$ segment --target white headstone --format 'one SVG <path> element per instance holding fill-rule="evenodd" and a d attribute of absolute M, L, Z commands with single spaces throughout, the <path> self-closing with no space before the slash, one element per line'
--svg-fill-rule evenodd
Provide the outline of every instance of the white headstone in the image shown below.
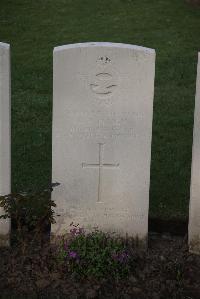
<path fill-rule="evenodd" d="M 193 144 L 192 163 L 191 179 L 190 198 L 189 224 L 189 248 L 191 252 L 195 253 L 200 254 L 200 52 L 198 56 L 197 78 L 196 85 L 195 110 L 194 117 Z"/>
<path fill-rule="evenodd" d="M 53 192 L 53 199 L 57 205 L 56 211 L 57 223 L 52 226 L 52 234 L 57 235 L 67 231 L 71 222 L 78 223 L 81 227 L 96 226 L 105 231 L 114 231 L 122 235 L 137 236 L 141 239 L 146 239 L 148 228 L 149 187 L 150 173 L 152 123 L 154 83 L 155 51 L 151 49 L 131 45 L 110 43 L 85 43 L 55 47 L 54 53 L 53 130 L 53 150 L 52 181 L 62 183 Z"/>
<path fill-rule="evenodd" d="M 11 104 L 10 97 L 11 99 L 10 86 L 10 48 L 9 44 L 0 43 L 0 195 L 5 195 L 11 193 L 11 173 L 10 156 L 11 158 L 10 149 L 10 140 L 11 134 L 10 130 L 11 126 L 10 112 Z M 8 219 L 4 220 L 0 218 L 0 246 L 9 245 L 10 231 L 10 220 Z M 3 212 L 2 208 L 0 208 L 0 214 L 4 213 Z"/>

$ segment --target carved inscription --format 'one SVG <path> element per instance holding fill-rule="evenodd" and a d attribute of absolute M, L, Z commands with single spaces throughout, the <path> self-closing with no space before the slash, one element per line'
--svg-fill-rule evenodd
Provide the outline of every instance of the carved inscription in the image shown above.
<path fill-rule="evenodd" d="M 101 64 L 101 65 L 105 65 L 109 63 L 111 63 L 111 59 L 107 56 L 100 56 L 97 60 L 97 62 Z"/>
<path fill-rule="evenodd" d="M 75 217 L 82 218 L 87 218 L 91 217 L 94 219 L 100 217 L 107 217 L 111 217 L 120 219 L 127 218 L 134 219 L 140 221 L 142 221 L 145 217 L 145 215 L 139 212 L 131 215 L 130 211 L 125 209 L 120 211 L 116 211 L 112 208 L 109 208 L 103 207 L 103 209 L 98 209 L 98 213 L 94 208 L 87 208 L 87 210 L 82 208 L 79 205 L 79 208 L 71 208 L 66 211 L 66 210 L 61 208 L 57 210 L 57 216 L 60 216 L 59 219 L 63 219 L 67 217 L 72 218 L 77 218 Z"/>
<path fill-rule="evenodd" d="M 106 72 L 102 73 L 104 72 L 100 73 L 97 73 L 95 76 L 94 81 L 95 82 L 90 84 L 91 89 L 95 94 L 100 95 L 108 95 L 112 94 L 112 93 L 117 86 L 113 77 L 112 74 Z"/>
<path fill-rule="evenodd" d="M 95 71 L 93 71 L 90 75 L 89 85 L 91 90 L 98 98 L 102 99 L 104 104 L 108 104 L 112 103 L 107 99 L 113 94 L 118 85 L 118 75 L 116 71 L 113 67 L 110 58 L 106 56 L 102 56 L 97 59 L 96 63 L 97 63 Z"/>
<path fill-rule="evenodd" d="M 94 219 L 99 218 L 99 217 L 102 218 L 102 217 L 109 218 L 111 217 L 116 218 L 116 216 L 118 220 L 128 219 L 132 219 L 138 221 L 143 221 L 143 220 L 145 217 L 145 215 L 140 213 L 132 214 L 129 211 L 125 210 L 120 211 L 116 211 L 113 209 L 108 209 L 104 208 L 103 210 L 99 210 L 98 208 L 98 213 L 96 210 L 92 209 L 86 211 L 85 209 L 81 209 L 81 207 L 77 214 L 77 211 L 71 214 L 72 218 L 78 217 L 79 218 L 86 218 L 86 219 L 90 217 Z"/>
<path fill-rule="evenodd" d="M 106 144 L 100 143 L 98 143 L 99 149 L 99 155 L 98 160 L 99 160 L 97 164 L 82 163 L 82 167 L 85 168 L 98 168 L 98 197 L 97 202 L 102 202 L 102 169 L 105 168 L 117 168 L 119 167 L 119 163 L 117 164 L 108 164 L 110 163 L 104 164 L 103 161 L 104 145 Z"/>
<path fill-rule="evenodd" d="M 107 113 L 105 114 L 98 111 L 79 112 L 75 112 L 69 111 L 67 114 L 67 119 L 70 119 L 70 125 L 68 133 L 68 137 L 72 138 L 87 139 L 101 139 L 105 140 L 120 138 L 120 137 L 127 138 L 136 138 L 137 136 L 138 127 L 142 123 L 144 123 L 144 117 L 146 116 L 139 115 L 132 113 L 120 112 L 122 113 Z M 144 133 L 145 136 L 145 130 Z"/>
<path fill-rule="evenodd" d="M 58 216 L 57 221 L 58 226 L 57 227 L 56 233 L 59 233 L 62 228 L 62 224 L 66 227 L 68 227 L 69 223 L 65 223 L 66 219 L 70 219 L 70 222 L 72 219 L 75 223 L 81 221 L 84 225 L 84 223 L 88 223 L 88 219 L 90 219 L 90 224 L 94 223 L 97 219 L 101 219 L 104 223 L 108 220 L 117 218 L 118 223 L 120 221 L 122 222 L 127 220 L 128 219 L 132 221 L 138 222 L 142 222 L 145 221 L 145 215 L 140 211 L 135 211 L 135 213 L 130 213 L 130 210 L 128 209 L 115 210 L 114 208 L 103 206 L 105 205 L 100 205 L 98 206 L 98 211 L 97 211 L 95 206 L 95 208 L 87 207 L 87 209 L 86 209 L 80 206 L 77 209 L 77 207 L 60 208 L 56 210 L 56 215 Z"/>

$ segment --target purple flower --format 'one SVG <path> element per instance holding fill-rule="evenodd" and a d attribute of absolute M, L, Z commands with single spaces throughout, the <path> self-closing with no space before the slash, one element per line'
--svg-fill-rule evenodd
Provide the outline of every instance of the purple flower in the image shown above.
<path fill-rule="evenodd" d="M 70 230 L 71 235 L 74 236 L 76 235 L 77 230 L 78 229 L 74 228 Z"/>
<path fill-rule="evenodd" d="M 112 254 L 112 258 L 116 261 L 120 262 L 121 263 L 126 263 L 128 261 L 129 257 L 128 253 L 124 251 L 116 253 L 114 253 Z"/>
<path fill-rule="evenodd" d="M 84 232 L 84 228 L 75 228 L 75 227 L 71 229 L 70 232 L 73 237 L 83 234 L 84 234 L 85 230 Z"/>
<path fill-rule="evenodd" d="M 120 262 L 127 262 L 127 261 L 129 257 L 128 253 L 124 252 L 122 252 L 119 258 L 120 260 Z"/>
<path fill-rule="evenodd" d="M 64 243 L 64 247 L 63 245 L 65 251 L 69 250 L 68 249 L 68 244 L 66 240 Z"/>
<path fill-rule="evenodd" d="M 77 253 L 78 252 L 72 251 L 69 252 L 69 257 L 75 259 L 79 259 L 79 257 Z"/>
<path fill-rule="evenodd" d="M 78 234 L 79 233 L 80 234 L 84 234 L 85 232 L 84 228 L 79 228 Z"/>
<path fill-rule="evenodd" d="M 117 255 L 118 254 L 114 253 L 113 252 L 112 257 L 115 261 L 117 259 Z"/>

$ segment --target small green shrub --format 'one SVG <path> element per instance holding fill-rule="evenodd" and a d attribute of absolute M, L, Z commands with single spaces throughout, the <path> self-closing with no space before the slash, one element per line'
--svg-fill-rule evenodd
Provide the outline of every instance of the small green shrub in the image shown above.
<path fill-rule="evenodd" d="M 0 205 L 4 210 L 4 214 L 0 215 L 0 219 L 11 218 L 13 223 L 14 223 L 15 229 L 14 239 L 16 240 L 18 245 L 22 246 L 23 250 L 29 245 L 32 245 L 35 241 L 38 245 L 41 240 L 47 227 L 50 223 L 54 223 L 54 212 L 52 208 L 56 206 L 54 202 L 51 199 L 51 194 L 54 186 L 58 185 L 58 183 L 52 184 L 52 186 L 42 191 L 32 192 L 16 193 L 12 193 L 4 196 L 0 196 Z"/>
<path fill-rule="evenodd" d="M 81 277 L 91 277 L 102 278 L 108 275 L 113 277 L 118 278 L 126 277 L 129 273 L 130 269 L 131 257 L 127 247 L 123 239 L 116 236 L 117 235 L 105 233 L 97 229 L 96 228 L 89 233 L 86 233 L 85 230 L 72 223 L 71 225 L 70 234 L 66 236 L 62 236 L 59 241 L 58 252 L 58 257 L 60 261 L 66 267 L 66 271 L 70 273 L 76 274 Z"/>

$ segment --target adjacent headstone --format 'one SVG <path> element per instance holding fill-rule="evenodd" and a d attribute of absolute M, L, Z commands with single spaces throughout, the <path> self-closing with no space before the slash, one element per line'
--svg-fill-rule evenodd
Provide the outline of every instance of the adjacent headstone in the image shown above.
<path fill-rule="evenodd" d="M 11 99 L 10 86 L 10 48 L 9 44 L 0 43 L 0 195 L 5 195 L 10 193 L 11 189 L 11 165 L 10 156 L 11 158 L 10 151 L 10 140 L 11 134 L 10 130 L 11 126 L 10 112 L 11 104 L 10 97 Z M 8 219 L 4 220 L 0 218 L 0 246 L 9 245 L 10 233 L 10 220 Z M 0 214 L 4 213 L 3 212 L 2 208 L 0 208 Z"/>
<path fill-rule="evenodd" d="M 193 143 L 192 162 L 191 180 L 190 199 L 189 223 L 189 248 L 191 252 L 195 253 L 200 254 L 200 52 L 198 55 L 197 77 L 196 86 L 195 109 L 194 120 Z"/>
<path fill-rule="evenodd" d="M 56 224 L 52 225 L 52 235 L 59 235 L 68 230 L 71 222 L 78 224 L 82 227 L 92 227 L 96 226 L 104 231 L 113 232 L 138 238 L 145 241 L 148 230 L 149 187 L 151 152 L 152 122 L 154 86 L 155 50 L 131 45 L 110 43 L 87 43 L 62 46 L 54 48 L 53 125 L 53 150 L 52 181 L 62 184 L 53 191 L 53 199 L 57 205 L 56 212 Z"/>

